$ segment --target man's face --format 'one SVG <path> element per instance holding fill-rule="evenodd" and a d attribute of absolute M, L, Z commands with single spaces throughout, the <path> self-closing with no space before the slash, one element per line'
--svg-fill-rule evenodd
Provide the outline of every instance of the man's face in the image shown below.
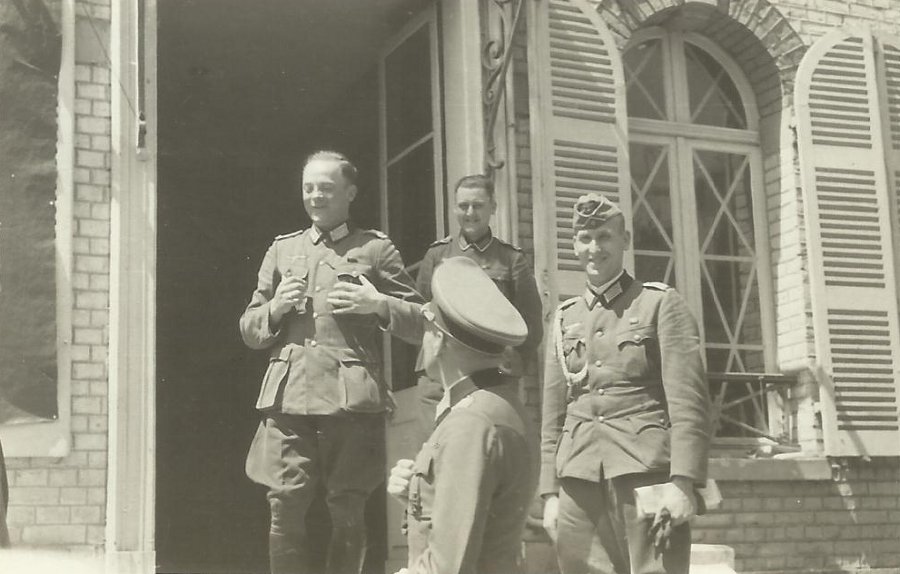
<path fill-rule="evenodd" d="M 614 218 L 594 228 L 578 230 L 574 236 L 574 250 L 587 275 L 588 281 L 593 285 L 599 286 L 615 278 L 623 269 L 624 252 L 630 247 L 630 233 L 625 229 L 623 218 L 619 217 Z"/>
<path fill-rule="evenodd" d="M 422 352 L 423 366 L 428 376 L 435 380 L 440 380 L 437 368 L 439 352 L 442 346 L 443 334 L 432 321 L 426 319 L 422 345 Z"/>
<path fill-rule="evenodd" d="M 323 159 L 310 161 L 303 170 L 302 185 L 303 202 L 307 213 L 316 226 L 324 230 L 329 230 L 346 221 L 349 217 L 349 207 L 356 194 L 356 186 L 347 182 L 340 170 L 340 163 L 332 160 Z"/>
<path fill-rule="evenodd" d="M 470 241 L 477 241 L 488 233 L 491 217 L 496 208 L 496 204 L 491 196 L 483 189 L 479 187 L 461 187 L 456 192 L 456 203 L 454 211 L 462 233 Z"/>

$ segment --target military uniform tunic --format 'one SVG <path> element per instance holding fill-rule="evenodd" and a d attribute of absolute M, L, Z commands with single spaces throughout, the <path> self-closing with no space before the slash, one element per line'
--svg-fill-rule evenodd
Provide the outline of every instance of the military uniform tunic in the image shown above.
<path fill-rule="evenodd" d="M 521 536 L 537 482 L 538 467 L 536 438 L 529 431 L 514 382 L 479 387 L 468 377 L 454 385 L 442 401 L 436 428 L 415 459 L 414 474 L 410 481 L 408 512 L 409 574 L 448 574 L 452 573 L 513 574 L 520 571 Z M 503 379 L 501 375 L 494 373 L 494 378 Z"/>
<path fill-rule="evenodd" d="M 266 253 L 258 274 L 258 285 L 239 323 L 244 342 L 253 349 L 269 349 L 269 362 L 255 406 L 264 414 L 247 456 L 246 474 L 254 481 L 267 487 L 271 517 L 269 537 L 270 565 L 273 574 L 306 572 L 310 566 L 305 527 L 305 515 L 316 494 L 323 491 L 332 526 L 327 558 L 329 571 L 358 571 L 366 552 L 364 511 L 367 497 L 384 479 L 385 453 L 384 414 L 392 405 L 382 368 L 382 330 L 386 330 L 413 343 L 422 340 L 421 302 L 396 248 L 383 233 L 341 225 L 327 233 L 312 228 L 276 238 Z M 380 293 L 387 294 L 389 317 L 383 325 L 376 314 L 336 314 L 326 299 L 338 280 L 356 280 L 364 274 Z M 270 322 L 269 307 L 279 282 L 290 274 L 308 281 L 304 301 L 283 316 L 277 327 Z"/>
<path fill-rule="evenodd" d="M 663 284 L 638 282 L 625 275 L 600 297 L 591 292 L 563 303 L 557 311 L 552 341 L 548 341 L 544 385 L 541 493 L 556 493 L 559 477 L 573 477 L 591 481 L 633 473 L 664 471 L 704 482 L 707 470 L 710 404 L 696 324 L 680 294 Z"/>
<path fill-rule="evenodd" d="M 664 284 L 636 281 L 624 273 L 601 295 L 588 289 L 584 295 L 568 300 L 558 308 L 546 348 L 542 426 L 542 464 L 540 488 L 541 495 L 557 494 L 562 486 L 559 505 L 559 557 L 563 572 L 687 572 L 690 538 L 688 523 L 678 527 L 673 535 L 672 556 L 662 559 L 654 554 L 648 533 L 650 525 L 635 514 L 632 488 L 666 481 L 677 474 L 701 483 L 706 479 L 710 432 L 710 402 L 701 356 L 697 325 L 681 295 Z"/>
<path fill-rule="evenodd" d="M 388 295 L 389 321 L 386 328 L 393 334 L 418 345 L 421 341 L 420 296 L 415 290 L 397 249 L 384 233 L 349 227 L 345 224 L 328 234 L 320 233 L 315 227 L 277 238 L 268 250 L 259 271 L 257 287 L 240 321 L 240 330 L 246 344 L 253 349 L 268 349 L 270 358 L 256 405 L 257 409 L 302 415 L 328 415 L 340 412 L 384 412 L 389 406 L 387 387 L 382 374 L 382 344 L 379 320 L 376 315 L 335 314 L 326 298 L 342 274 L 353 276 L 365 275 L 381 293 Z M 291 274 L 307 278 L 307 294 L 303 307 L 284 316 L 278 329 L 269 324 L 269 303 L 281 278 Z"/>

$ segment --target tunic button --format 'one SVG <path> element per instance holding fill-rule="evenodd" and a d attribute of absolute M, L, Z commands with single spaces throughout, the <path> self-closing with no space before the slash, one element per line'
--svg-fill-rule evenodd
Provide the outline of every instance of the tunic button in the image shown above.
<path fill-rule="evenodd" d="M 602 423 L 606 420 L 605 419 L 602 415 L 596 417 L 596 421 Z"/>
<path fill-rule="evenodd" d="M 320 292 L 322 288 L 320 287 L 322 286 L 316 286 L 314 290 L 316 292 Z"/>
<path fill-rule="evenodd" d="M 309 346 L 312 347 L 318 346 L 317 345 L 317 341 L 313 340 L 309 342 Z"/>
<path fill-rule="evenodd" d="M 321 266 L 325 265 L 325 262 L 324 261 L 320 261 L 319 260 L 318 265 Z"/>
<path fill-rule="evenodd" d="M 316 319 L 319 317 L 319 313 L 318 312 L 314 312 L 312 315 L 313 318 Z"/>
<path fill-rule="evenodd" d="M 483 264 L 480 266 L 484 269 L 485 269 L 489 268 L 489 264 Z"/>
<path fill-rule="evenodd" d="M 634 342 L 635 341 L 639 341 L 641 340 L 641 336 L 637 334 L 636 333 L 633 337 Z"/>
<path fill-rule="evenodd" d="M 605 389 L 601 388 L 597 388 L 599 389 L 596 389 L 596 394 L 601 395 L 602 395 L 605 393 Z"/>
<path fill-rule="evenodd" d="M 599 329 L 596 331 L 596 335 L 599 337 L 603 336 L 604 334 L 604 333 L 603 329 Z"/>
<path fill-rule="evenodd" d="M 601 367 L 603 363 L 602 362 L 601 360 L 596 360 L 594 363 L 595 366 L 597 367 Z"/>
<path fill-rule="evenodd" d="M 629 323 L 633 325 L 638 323 L 638 319 L 634 317 L 632 317 L 629 319 Z"/>

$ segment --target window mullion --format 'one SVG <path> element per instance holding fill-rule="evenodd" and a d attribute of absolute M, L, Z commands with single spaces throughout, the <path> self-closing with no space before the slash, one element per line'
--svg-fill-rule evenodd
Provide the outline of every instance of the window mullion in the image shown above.
<path fill-rule="evenodd" d="M 762 164 L 760 148 L 750 148 L 749 152 L 750 156 L 750 177 L 754 236 L 757 261 L 757 273 L 760 321 L 761 321 L 764 361 L 766 372 L 777 372 L 778 368 L 776 357 L 777 351 L 777 336 L 775 314 L 776 303 L 770 286 L 774 285 L 773 269 L 771 262 L 768 216 L 764 185 L 764 170 Z"/>
<path fill-rule="evenodd" d="M 701 337 L 701 344 L 705 344 L 704 323 L 703 319 L 701 257 L 699 248 L 696 196 L 690 191 L 694 189 L 693 148 L 685 137 L 676 137 L 673 164 L 673 189 L 682 190 L 682 193 L 672 193 L 672 202 L 674 227 L 673 231 L 676 248 L 676 274 L 680 291 L 697 318 Z"/>
<path fill-rule="evenodd" d="M 672 31 L 667 37 L 668 41 L 666 44 L 668 49 L 667 59 L 669 74 L 668 83 L 671 96 L 669 100 L 670 117 L 676 122 L 691 123 L 690 103 L 686 61 L 684 51 L 684 33 Z"/>

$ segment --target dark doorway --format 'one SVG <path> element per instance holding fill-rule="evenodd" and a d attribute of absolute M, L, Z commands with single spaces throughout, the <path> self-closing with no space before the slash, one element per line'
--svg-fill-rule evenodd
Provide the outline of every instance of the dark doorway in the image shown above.
<path fill-rule="evenodd" d="M 354 159 L 361 171 L 360 192 L 352 212 L 357 224 L 378 228 L 378 89 L 374 64 L 382 42 L 428 2 L 418 0 L 308 2 L 289 0 L 160 0 L 158 29 L 159 143 L 158 177 L 157 504 L 156 549 L 159 572 L 255 573 L 267 571 L 268 512 L 264 491 L 244 477 L 244 457 L 260 417 L 253 407 L 266 360 L 265 354 L 248 350 L 241 342 L 236 323 L 255 285 L 258 266 L 274 236 L 307 226 L 297 187 L 301 157 L 318 148 L 339 149 Z M 384 557 L 384 497 L 382 488 L 368 505 L 372 544 L 367 571 L 382 572 Z M 328 522 L 320 509 L 312 519 L 319 527 Z"/>

